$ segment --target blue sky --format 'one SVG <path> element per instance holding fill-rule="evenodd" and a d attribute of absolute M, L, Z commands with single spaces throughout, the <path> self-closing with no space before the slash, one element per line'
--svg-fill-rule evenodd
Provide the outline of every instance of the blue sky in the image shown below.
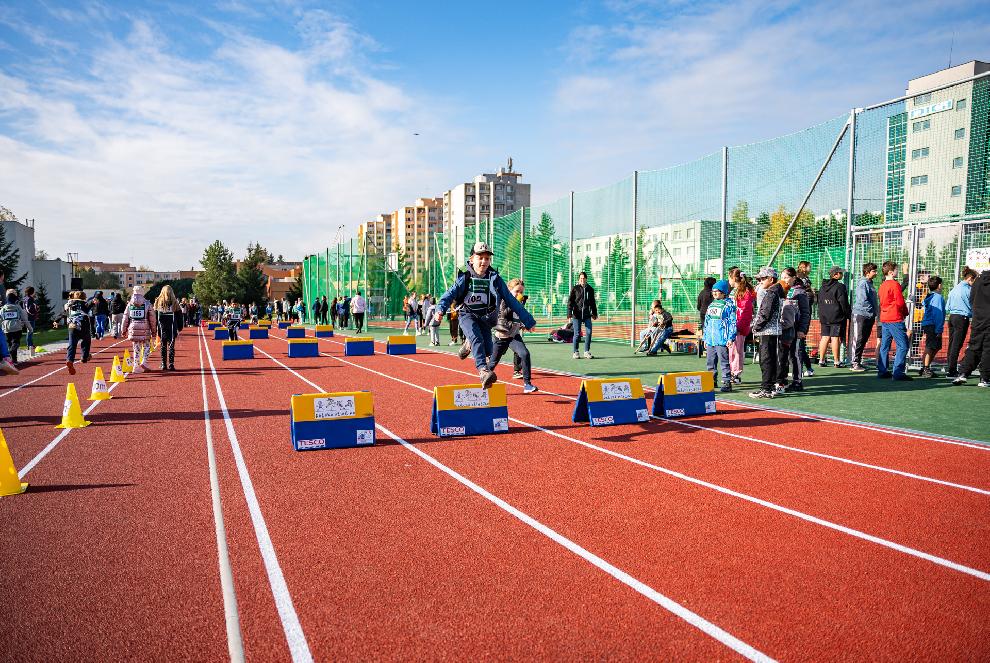
<path fill-rule="evenodd" d="M 696 160 L 727 145 L 747 144 L 802 130 L 866 105 L 901 95 L 908 79 L 946 67 L 953 39 L 953 63 L 990 58 L 990 20 L 979 2 L 747 2 L 655 2 L 647 0 L 497 3 L 347 1 L 316 3 L 302 0 L 126 3 L 41 1 L 3 3 L 0 15 L 0 202 L 22 217 L 36 219 L 38 246 L 57 256 L 76 250 L 83 259 L 131 260 L 161 269 L 193 267 L 207 242 L 220 238 L 239 255 L 251 240 L 293 259 L 329 243 L 339 223 L 351 230 L 366 219 L 496 168 L 510 155 L 533 189 L 535 204 L 618 181 L 635 169 L 652 170 Z"/>

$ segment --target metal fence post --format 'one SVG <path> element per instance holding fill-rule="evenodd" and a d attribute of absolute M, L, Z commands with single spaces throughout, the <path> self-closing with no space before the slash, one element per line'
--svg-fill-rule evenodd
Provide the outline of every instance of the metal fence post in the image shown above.
<path fill-rule="evenodd" d="M 632 247 L 631 292 L 631 314 L 630 337 L 630 347 L 636 347 L 636 320 L 637 278 L 638 262 L 637 258 L 638 250 L 638 170 L 633 171 L 632 190 Z"/>
<path fill-rule="evenodd" d="M 353 258 L 353 239 L 352 237 L 348 239 L 348 293 L 352 292 L 353 288 L 352 266 Z"/>
<path fill-rule="evenodd" d="M 568 276 L 568 298 L 571 289 L 573 288 L 573 270 L 574 248 L 574 191 L 570 191 L 569 196 L 569 242 L 568 261 L 569 265 Z"/>
<path fill-rule="evenodd" d="M 521 215 L 520 224 L 520 256 L 519 277 L 525 280 L 525 238 L 526 234 L 525 229 L 526 208 L 521 206 L 520 211 Z"/>
<path fill-rule="evenodd" d="M 728 147 L 723 145 L 722 152 L 722 172 L 721 195 L 721 217 L 720 240 L 720 272 L 722 276 L 726 275 L 726 252 L 728 209 L 727 193 L 728 174 L 727 170 L 728 166 Z"/>
<path fill-rule="evenodd" d="M 848 276 L 852 267 L 851 238 L 854 221 L 855 161 L 857 116 L 860 109 L 851 109 L 849 124 L 850 128 L 849 167 L 847 201 L 847 218 L 845 240 L 845 253 L 844 270 Z"/>

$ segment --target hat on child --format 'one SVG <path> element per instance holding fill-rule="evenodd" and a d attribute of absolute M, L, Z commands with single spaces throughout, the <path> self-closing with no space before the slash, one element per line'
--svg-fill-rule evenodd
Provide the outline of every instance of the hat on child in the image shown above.
<path fill-rule="evenodd" d="M 762 280 L 768 278 L 772 278 L 777 279 L 778 275 L 777 271 L 771 266 L 767 266 L 762 268 L 756 276 L 757 280 Z"/>
<path fill-rule="evenodd" d="M 716 282 L 712 287 L 713 290 L 717 290 L 722 292 L 723 294 L 728 295 L 730 291 L 730 286 L 727 280 L 722 279 Z"/>
<path fill-rule="evenodd" d="M 493 255 L 493 252 L 489 245 L 485 242 L 479 242 L 474 243 L 471 254 L 473 255 L 478 254 L 482 254 L 486 253 L 492 255 Z"/>

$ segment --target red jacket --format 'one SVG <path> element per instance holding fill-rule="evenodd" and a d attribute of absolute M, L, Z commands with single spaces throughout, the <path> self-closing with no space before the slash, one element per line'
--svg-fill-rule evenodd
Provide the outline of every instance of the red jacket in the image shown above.
<path fill-rule="evenodd" d="M 900 283 L 896 280 L 884 280 L 879 289 L 880 316 L 879 319 L 881 323 L 903 322 L 908 314 L 908 309 L 904 299 Z"/>

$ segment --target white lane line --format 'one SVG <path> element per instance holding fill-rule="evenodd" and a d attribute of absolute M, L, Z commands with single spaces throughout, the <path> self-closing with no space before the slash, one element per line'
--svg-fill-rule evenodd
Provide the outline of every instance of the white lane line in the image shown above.
<path fill-rule="evenodd" d="M 210 418 L 206 384 L 206 373 L 203 358 L 203 337 L 200 333 L 197 337 L 202 389 L 204 418 L 212 503 L 218 554 L 218 561 L 223 600 L 229 655 L 232 663 L 241 663 L 245 661 L 233 575 L 228 549 L 222 509 L 219 481 Z"/>
<path fill-rule="evenodd" d="M 664 474 L 761 506 L 798 518 L 807 522 L 840 532 L 965 574 L 990 582 L 990 573 L 966 566 L 938 556 L 919 550 L 790 508 L 712 483 L 577 439 L 562 434 L 525 421 L 510 417 L 511 421 L 547 434 Z M 354 363 L 328 353 L 320 353 L 341 362 L 431 394 L 432 390 Z"/>
<path fill-rule="evenodd" d="M 247 502 L 251 519 L 262 556 L 272 592 L 289 648 L 294 663 L 311 663 L 313 659 L 276 554 L 249 472 L 242 454 L 237 435 L 233 426 L 210 350 L 207 343 L 206 353 L 235 461 L 243 492 Z M 199 335 L 203 335 L 201 327 Z"/>
<path fill-rule="evenodd" d="M 40 381 L 63 370 L 67 370 L 64 365 L 46 374 L 18 386 L 17 387 L 0 393 L 0 398 L 8 396 L 16 392 L 25 387 Z M 99 354 L 125 341 L 123 339 L 92 354 L 94 355 Z"/>
<path fill-rule="evenodd" d="M 484 498 L 577 556 L 583 559 L 632 589 L 749 660 L 765 662 L 775 660 L 726 631 L 583 547 L 478 485 L 419 449 L 383 426 L 376 424 L 376 428 L 399 443 L 405 448 Z M 263 354 L 277 364 L 320 392 L 325 392 L 324 388 L 303 376 L 262 349 L 256 348 Z"/>
<path fill-rule="evenodd" d="M 668 419 L 651 415 L 651 419 L 684 427 L 707 431 L 724 436 L 777 448 L 783 450 L 812 456 L 921 481 L 990 496 L 989 490 L 886 467 L 863 462 L 843 457 L 791 446 L 733 432 L 718 428 L 691 423 L 676 419 Z M 394 358 L 442 370 L 475 377 L 474 373 L 413 359 L 403 355 L 388 355 Z M 543 391 L 542 393 L 576 401 L 576 397 L 551 391 Z M 521 390 L 522 386 L 510 381 L 502 381 L 507 385 Z M 339 342 L 328 339 L 321 339 L 340 345 Z"/>

